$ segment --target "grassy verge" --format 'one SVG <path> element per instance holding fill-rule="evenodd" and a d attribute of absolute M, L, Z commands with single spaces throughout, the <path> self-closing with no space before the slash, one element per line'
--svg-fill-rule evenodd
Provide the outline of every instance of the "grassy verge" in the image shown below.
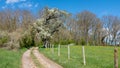
<path fill-rule="evenodd" d="M 48 49 L 41 48 L 39 49 L 40 51 L 41 52 L 46 56 L 52 60 L 58 63 L 64 67 L 65 68 L 113 68 L 114 66 L 114 47 L 110 47 L 94 46 L 85 46 L 86 62 L 86 66 L 83 65 L 82 52 L 82 47 L 80 46 L 71 46 L 70 49 L 71 53 L 70 51 L 71 56 L 69 57 L 71 57 L 70 60 L 68 60 L 67 55 L 67 47 L 63 46 L 61 46 L 61 53 L 60 57 L 56 56 L 59 54 L 57 54 L 58 50 L 57 48 L 53 49 L 55 50 L 54 53 L 55 54 L 52 54 L 51 49 L 48 48 Z M 119 56 L 119 61 L 120 62 L 120 54 L 118 52 Z M 118 51 L 120 51 L 120 47 L 118 47 Z M 119 64 L 119 67 L 117 68 L 120 68 L 120 63 Z"/>
<path fill-rule="evenodd" d="M 27 49 L 22 49 L 18 51 L 14 51 L 3 49 L 0 48 L 0 68 L 21 68 L 21 59 L 23 52 Z"/>

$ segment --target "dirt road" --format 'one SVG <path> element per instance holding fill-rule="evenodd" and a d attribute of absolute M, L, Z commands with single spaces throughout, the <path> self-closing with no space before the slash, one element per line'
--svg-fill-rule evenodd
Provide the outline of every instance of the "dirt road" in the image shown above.
<path fill-rule="evenodd" d="M 30 53 L 31 55 L 31 51 L 36 58 L 39 63 L 42 67 L 41 68 L 63 68 L 63 67 L 54 62 L 47 58 L 42 54 L 39 52 L 37 47 L 34 47 L 30 49 L 25 52 L 22 57 L 22 68 L 38 68 L 40 67 L 37 67 L 35 63 L 33 62 L 33 58 L 32 60 Z"/>
<path fill-rule="evenodd" d="M 28 50 L 23 54 L 22 59 L 22 68 L 37 68 L 34 63 L 30 55 L 31 53 L 31 49 Z"/>

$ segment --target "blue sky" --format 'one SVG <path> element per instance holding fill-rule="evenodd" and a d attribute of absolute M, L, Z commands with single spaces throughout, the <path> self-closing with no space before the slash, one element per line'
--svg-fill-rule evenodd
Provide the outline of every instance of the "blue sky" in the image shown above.
<path fill-rule="evenodd" d="M 84 10 L 88 10 L 94 13 L 98 16 L 109 15 L 107 14 L 118 16 L 120 16 L 120 0 L 0 0 L 0 10 L 7 9 L 5 8 L 14 9 L 18 8 L 23 9 L 28 9 L 34 12 L 35 12 L 40 9 L 44 7 L 45 6 L 49 6 L 51 8 L 58 8 L 62 10 L 65 10 L 73 14 L 75 14 Z"/>

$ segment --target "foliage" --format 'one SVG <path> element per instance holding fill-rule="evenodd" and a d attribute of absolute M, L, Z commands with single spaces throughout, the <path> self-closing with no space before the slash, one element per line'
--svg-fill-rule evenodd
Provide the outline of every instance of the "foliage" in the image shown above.
<path fill-rule="evenodd" d="M 43 42 L 42 41 L 38 41 L 36 42 L 35 40 L 35 46 L 42 47 L 43 47 Z"/>
<path fill-rule="evenodd" d="M 47 47 L 45 46 L 50 44 L 50 40 L 52 37 L 54 33 L 58 31 L 58 28 L 62 26 L 65 19 L 66 15 L 69 15 L 64 11 L 62 11 L 55 8 L 51 9 L 45 8 L 43 14 L 40 19 L 39 19 L 34 23 L 32 29 L 33 27 L 33 31 L 35 31 L 37 35 L 38 38 L 41 38 L 44 43 L 44 47 Z"/>
<path fill-rule="evenodd" d="M 86 41 L 83 39 L 81 39 L 80 44 L 82 45 L 86 45 Z"/>
<path fill-rule="evenodd" d="M 51 40 L 56 43 L 60 43 L 58 42 L 61 41 L 61 44 L 66 44 L 70 42 L 68 41 L 72 39 L 71 38 L 74 40 L 75 44 L 79 44 L 83 43 L 83 40 L 80 39 L 84 39 L 86 43 L 87 44 L 94 45 L 92 44 L 99 45 L 108 45 L 106 44 L 113 45 L 119 45 L 120 41 L 120 19 L 118 16 L 108 15 L 103 15 L 103 17 L 99 18 L 98 16 L 93 13 L 89 11 L 82 11 L 76 14 L 77 15 L 71 14 L 71 15 L 69 14 L 65 11 L 60 10 L 56 8 L 45 8 L 42 10 L 38 11 L 38 13 L 33 13 L 32 11 L 21 9 L 13 9 L 15 10 L 9 9 L 5 9 L 2 11 L 0 11 L 0 30 L 6 31 L 10 32 L 12 36 L 8 36 L 10 37 L 10 39 L 7 41 L 4 39 L 3 38 L 1 42 L 0 40 L 0 47 L 2 44 L 2 46 L 6 44 L 4 42 L 8 42 L 9 43 L 5 46 L 9 46 L 12 48 L 19 47 L 18 42 L 15 38 L 18 37 L 16 38 L 20 39 L 18 36 L 19 33 L 19 37 L 22 33 L 23 32 L 16 32 L 19 28 L 20 29 L 22 29 L 19 31 L 27 31 L 32 28 L 33 34 L 35 31 L 34 38 L 36 37 L 40 39 L 35 40 L 34 39 L 35 43 L 34 45 L 39 45 L 39 42 L 44 44 L 48 43 L 48 45 L 51 41 Z M 13 38 L 15 42 L 12 42 L 12 46 L 9 44 L 11 44 L 11 37 Z M 58 31 L 58 34 L 56 34 L 60 36 L 56 37 L 58 36 L 53 37 Z M 16 33 L 16 35 L 12 34 L 13 31 L 13 34 L 15 31 Z M 64 28 L 61 30 L 60 32 L 60 28 Z M 29 26 L 32 24 L 32 25 L 30 28 Z M 0 31 L 0 36 L 2 32 Z M 107 41 L 103 41 L 106 39 Z M 108 40 L 110 42 L 107 42 Z M 113 37 L 108 37 L 111 36 Z"/>
<path fill-rule="evenodd" d="M 4 44 L 8 42 L 9 38 L 6 32 L 2 31 L 0 31 L 1 35 L 0 33 L 0 46 L 1 48 Z"/>
<path fill-rule="evenodd" d="M 8 37 L 3 36 L 5 37 L 0 38 L 0 46 L 3 46 L 5 42 L 6 43 L 8 41 Z"/>
<path fill-rule="evenodd" d="M 75 42 L 72 40 L 61 40 L 58 42 L 62 45 L 65 45 L 70 44 Z"/>
<path fill-rule="evenodd" d="M 20 45 L 21 48 L 25 47 L 26 48 L 31 48 L 29 47 L 34 46 L 34 39 L 31 34 L 26 32 L 21 38 L 19 41 Z"/>

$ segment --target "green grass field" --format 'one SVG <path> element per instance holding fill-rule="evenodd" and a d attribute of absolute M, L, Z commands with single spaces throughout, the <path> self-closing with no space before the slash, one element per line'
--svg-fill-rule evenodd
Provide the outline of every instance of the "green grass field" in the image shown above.
<path fill-rule="evenodd" d="M 27 49 L 22 49 L 18 51 L 13 51 L 4 49 L 0 49 L 0 68 L 21 68 L 21 59 L 23 52 Z"/>
<path fill-rule="evenodd" d="M 70 51 L 71 57 L 70 55 L 70 60 L 68 60 L 67 55 L 67 47 L 65 46 L 61 46 L 61 53 L 59 58 L 58 55 L 58 50 L 56 47 L 54 50 L 54 54 L 52 54 L 52 50 L 48 48 L 49 49 L 40 48 L 40 52 L 41 52 L 46 56 L 52 60 L 63 66 L 65 68 L 114 68 L 114 47 L 104 46 L 105 47 L 101 46 L 85 46 L 86 62 L 86 66 L 83 65 L 82 52 L 82 47 L 80 46 L 70 46 L 70 49 L 71 53 Z M 119 53 L 119 61 L 120 62 L 120 52 Z M 120 46 L 119 48 L 118 46 L 118 52 L 119 50 L 120 51 Z M 120 63 L 119 64 L 119 67 L 117 68 L 120 68 Z"/>

